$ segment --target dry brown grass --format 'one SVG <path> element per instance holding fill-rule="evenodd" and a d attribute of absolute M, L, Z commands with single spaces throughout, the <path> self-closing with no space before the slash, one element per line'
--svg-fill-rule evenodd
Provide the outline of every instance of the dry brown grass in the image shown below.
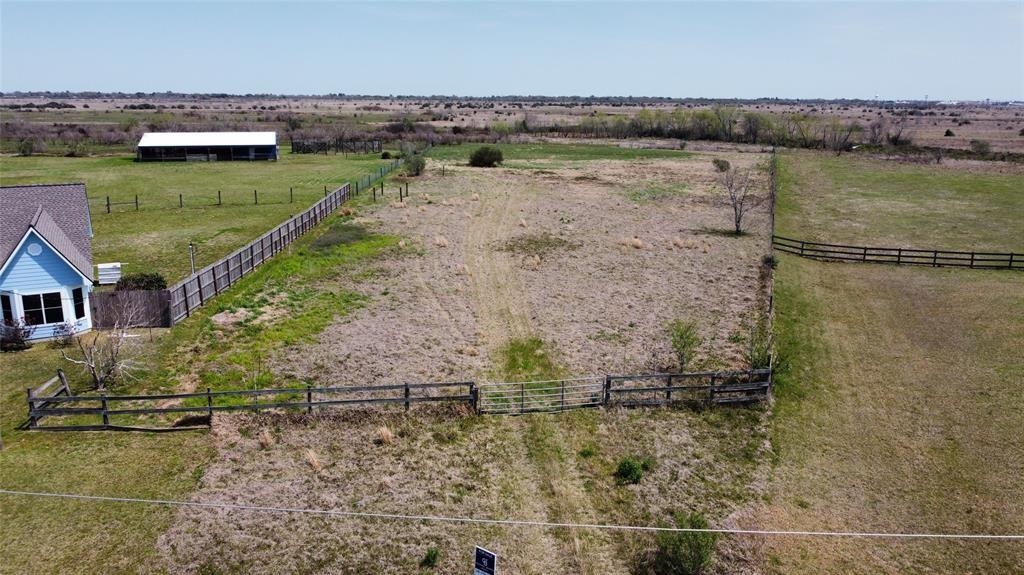
<path fill-rule="evenodd" d="M 310 448 L 303 449 L 303 458 L 308 466 L 312 469 L 314 473 L 319 474 L 324 470 L 324 466 L 316 453 Z"/>
<path fill-rule="evenodd" d="M 259 440 L 260 446 L 264 449 L 268 449 L 274 445 L 275 441 L 274 437 L 271 432 L 267 429 L 263 429 L 259 435 Z"/>
<path fill-rule="evenodd" d="M 394 445 L 396 436 L 387 425 L 382 425 L 377 428 L 376 433 L 377 436 L 375 442 L 381 445 Z"/>

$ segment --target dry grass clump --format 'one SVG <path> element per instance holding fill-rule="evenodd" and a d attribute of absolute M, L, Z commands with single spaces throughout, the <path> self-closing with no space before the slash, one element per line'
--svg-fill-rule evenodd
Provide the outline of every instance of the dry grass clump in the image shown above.
<path fill-rule="evenodd" d="M 477 193 L 473 193 L 471 197 L 471 201 L 480 201 L 480 195 Z"/>
<path fill-rule="evenodd" d="M 405 203 L 400 201 L 393 201 L 389 203 L 390 207 L 394 208 L 395 209 L 404 209 L 408 207 L 408 204 Z"/>
<path fill-rule="evenodd" d="M 694 240 L 684 239 L 677 236 L 673 239 L 672 244 L 674 246 L 683 249 L 694 249 L 700 244 Z"/>
<path fill-rule="evenodd" d="M 425 193 L 421 193 L 420 195 L 420 199 L 424 202 L 428 204 L 432 204 L 432 200 L 429 194 Z"/>
<path fill-rule="evenodd" d="M 274 445 L 275 441 L 273 436 L 268 429 L 263 429 L 260 434 L 258 438 L 260 445 L 264 450 L 268 449 Z"/>
<path fill-rule="evenodd" d="M 470 276 L 472 275 L 469 268 L 466 264 L 461 264 L 456 267 L 456 275 L 465 276 Z"/>
<path fill-rule="evenodd" d="M 528 269 L 537 270 L 541 267 L 542 261 L 541 257 L 538 255 L 532 255 L 525 260 L 526 266 Z"/>
<path fill-rule="evenodd" d="M 631 247 L 635 249 L 643 249 L 645 246 L 644 242 L 635 236 L 632 238 L 624 238 L 620 240 L 620 245 L 627 247 Z"/>
<path fill-rule="evenodd" d="M 518 225 L 520 226 L 518 227 L 526 228 L 527 226 L 525 219 L 523 219 L 521 218 Z"/>
<path fill-rule="evenodd" d="M 395 435 L 387 425 L 381 425 L 376 430 L 376 436 L 375 442 L 379 445 L 393 445 L 395 441 Z"/>
<path fill-rule="evenodd" d="M 422 205 L 418 207 L 418 210 L 423 213 L 424 213 L 427 211 L 426 206 L 425 206 Z"/>
<path fill-rule="evenodd" d="M 439 235 L 434 238 L 434 242 L 435 246 L 442 248 L 448 248 L 449 244 L 448 240 L 443 236 Z"/>
<path fill-rule="evenodd" d="M 343 216 L 350 216 L 355 214 L 356 213 L 354 209 L 348 207 L 344 207 L 340 210 L 340 214 Z"/>
<path fill-rule="evenodd" d="M 406 240 L 403 239 L 398 242 L 398 246 L 400 249 L 404 249 L 407 247 L 407 243 Z"/>
<path fill-rule="evenodd" d="M 304 450 L 304 458 L 306 462 L 314 472 L 318 474 L 324 470 L 324 464 L 320 460 L 315 452 L 311 449 L 308 448 Z"/>

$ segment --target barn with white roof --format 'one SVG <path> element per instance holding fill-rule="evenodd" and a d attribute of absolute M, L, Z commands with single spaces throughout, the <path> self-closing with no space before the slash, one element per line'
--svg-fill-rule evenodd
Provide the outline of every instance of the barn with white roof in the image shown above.
<path fill-rule="evenodd" d="M 154 132 L 143 134 L 137 148 L 137 161 L 261 161 L 278 159 L 277 132 Z"/>

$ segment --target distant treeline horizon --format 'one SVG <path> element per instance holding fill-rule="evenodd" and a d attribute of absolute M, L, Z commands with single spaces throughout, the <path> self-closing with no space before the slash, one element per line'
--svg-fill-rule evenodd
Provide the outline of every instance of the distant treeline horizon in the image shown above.
<path fill-rule="evenodd" d="M 600 105 L 695 104 L 773 104 L 792 105 L 820 103 L 855 105 L 889 106 L 896 105 L 921 107 L 963 104 L 978 105 L 993 105 L 1024 104 L 1013 100 L 959 100 L 955 101 L 902 99 L 823 98 L 784 98 L 780 97 L 734 98 L 641 96 L 591 96 L 499 95 L 487 96 L 459 95 L 396 95 L 328 93 L 324 94 L 230 93 L 148 92 L 50 91 L 11 91 L 0 93 L 1 99 L 25 99 L 32 98 L 89 100 L 94 99 L 124 100 L 131 99 L 219 100 L 230 99 L 296 99 L 352 101 L 369 100 L 426 101 L 478 101 Z"/>

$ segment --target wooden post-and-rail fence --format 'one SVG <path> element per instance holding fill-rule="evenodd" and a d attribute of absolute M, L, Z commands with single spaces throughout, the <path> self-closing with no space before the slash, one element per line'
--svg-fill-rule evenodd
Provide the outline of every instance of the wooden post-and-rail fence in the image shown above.
<path fill-rule="evenodd" d="M 1024 270 L 1024 254 L 1009 252 L 993 252 L 959 251 L 927 249 L 858 246 L 812 242 L 774 235 L 771 243 L 776 250 L 808 258 L 829 261 L 842 261 L 938 267 L 962 267 L 979 269 Z"/>
<path fill-rule="evenodd" d="M 298 410 L 311 413 L 317 408 L 360 405 L 401 405 L 408 411 L 413 404 L 427 402 L 461 402 L 479 414 L 517 415 L 535 412 L 554 412 L 603 406 L 657 406 L 681 403 L 702 405 L 745 404 L 768 399 L 772 386 L 772 371 L 768 369 L 738 371 L 613 375 L 538 382 L 507 382 L 479 383 L 468 381 L 341 387 L 292 387 L 288 388 L 218 391 L 167 394 L 73 395 L 62 372 L 41 387 L 27 390 L 28 429 L 46 431 L 83 431 L 116 430 L 173 431 L 204 428 L 209 425 L 213 412 L 258 411 L 270 409 Z M 166 414 L 194 416 L 163 427 L 135 425 L 136 421 L 113 423 L 111 419 Z M 58 423 L 42 424 L 43 419 L 60 418 Z M 47 392 L 58 380 L 61 384 L 55 393 Z"/>

